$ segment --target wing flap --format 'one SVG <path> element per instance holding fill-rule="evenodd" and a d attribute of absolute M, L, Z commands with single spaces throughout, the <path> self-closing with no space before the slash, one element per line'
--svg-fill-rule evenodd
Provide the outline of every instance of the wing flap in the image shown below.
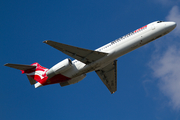
<path fill-rule="evenodd" d="M 68 55 L 75 59 L 76 59 L 86 64 L 92 63 L 93 62 L 107 55 L 109 53 L 106 53 L 95 51 L 82 48 L 77 47 L 64 44 L 48 40 L 43 42 L 55 48 Z"/>
<path fill-rule="evenodd" d="M 99 76 L 103 83 L 104 83 L 111 93 L 112 95 L 116 90 L 117 92 L 117 60 L 114 61 L 105 67 L 99 70 L 96 70 L 97 75 Z"/>

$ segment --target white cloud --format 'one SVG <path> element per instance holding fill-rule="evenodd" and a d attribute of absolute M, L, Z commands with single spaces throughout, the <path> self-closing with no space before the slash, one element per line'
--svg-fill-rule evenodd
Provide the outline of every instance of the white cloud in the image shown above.
<path fill-rule="evenodd" d="M 174 39 L 169 41 L 171 41 L 171 42 L 165 42 L 163 40 L 164 44 L 163 45 L 167 47 L 164 51 L 164 47 L 160 47 L 162 46 L 161 42 L 159 42 L 160 44 L 155 46 L 156 48 L 153 55 L 152 54 L 152 58 L 150 62 L 150 66 L 153 71 L 154 77 L 157 78 L 158 78 L 158 86 L 161 92 L 168 98 L 169 102 L 169 104 L 173 109 L 180 110 L 180 41 L 179 43 L 180 35 L 180 12 L 178 6 L 174 6 L 170 11 L 168 16 L 165 18 L 169 21 L 174 21 L 177 23 L 177 27 L 169 34 L 165 37 L 162 38 L 165 39 Z M 155 43 L 158 44 L 158 42 Z"/>
<path fill-rule="evenodd" d="M 180 37 L 180 12 L 178 6 L 174 6 L 169 13 L 169 14 L 166 18 L 167 20 L 176 22 L 177 24 L 177 26 L 175 30 L 174 31 L 175 35 L 179 35 Z"/>
<path fill-rule="evenodd" d="M 172 46 L 167 49 L 167 50 L 162 56 L 157 58 L 157 57 L 152 60 L 154 61 L 150 63 L 151 67 L 154 72 L 154 76 L 158 78 L 159 78 L 159 85 L 158 85 L 162 93 L 169 98 L 170 102 L 170 105 L 175 109 L 180 109 L 180 48 L 177 48 L 173 46 Z"/>

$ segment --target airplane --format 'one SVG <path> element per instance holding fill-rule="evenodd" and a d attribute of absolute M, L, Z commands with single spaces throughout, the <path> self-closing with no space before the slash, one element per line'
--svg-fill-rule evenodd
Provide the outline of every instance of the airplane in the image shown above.
<path fill-rule="evenodd" d="M 56 42 L 49 40 L 43 42 L 47 44 L 75 59 L 73 61 L 69 58 L 63 60 L 52 67 L 52 68 L 48 69 L 44 67 L 37 63 L 34 63 L 30 65 L 14 64 L 7 63 L 5 66 L 21 70 L 22 74 L 26 74 L 29 80 L 30 84 L 35 86 L 36 88 L 47 85 L 59 83 L 61 87 L 77 83 L 85 78 L 87 73 L 95 71 L 99 77 L 109 90 L 111 94 L 117 91 L 117 61 L 116 59 L 154 40 L 163 36 L 172 31 L 176 26 L 175 22 L 156 21 L 142 27 L 107 44 L 95 50 L 91 50 L 77 47 L 64 44 Z"/>

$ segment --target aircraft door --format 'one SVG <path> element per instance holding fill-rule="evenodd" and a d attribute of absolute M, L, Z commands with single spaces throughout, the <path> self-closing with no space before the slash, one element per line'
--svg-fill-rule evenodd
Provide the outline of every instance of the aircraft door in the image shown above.
<path fill-rule="evenodd" d="M 152 30 L 156 29 L 155 28 L 155 25 L 153 23 L 151 26 Z"/>

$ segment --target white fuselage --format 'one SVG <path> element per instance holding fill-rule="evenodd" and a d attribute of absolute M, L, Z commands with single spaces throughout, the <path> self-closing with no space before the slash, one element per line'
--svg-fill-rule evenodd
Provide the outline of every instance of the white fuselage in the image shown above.
<path fill-rule="evenodd" d="M 66 59 L 53 66 L 52 68 L 48 69 L 39 65 L 38 63 L 34 63 L 30 65 L 14 64 L 8 63 L 4 65 L 6 66 L 20 70 L 28 76 L 30 83 L 35 85 L 35 88 L 51 84 L 60 83 L 61 86 L 64 86 L 77 83 L 86 77 L 86 74 L 94 70 L 112 94 L 117 90 L 117 63 L 116 59 L 121 56 L 134 50 L 172 31 L 176 26 L 176 22 L 170 22 L 156 21 L 142 27 L 128 34 L 109 43 L 99 48 L 94 51 L 76 47 L 48 40 L 43 42 L 47 44 L 74 58 L 78 60 L 71 61 L 70 59 Z"/>
<path fill-rule="evenodd" d="M 176 23 L 174 22 L 167 22 L 157 21 L 151 23 L 132 32 L 105 45 L 95 50 L 96 51 L 107 53 L 108 53 L 107 56 L 104 57 L 94 62 L 87 65 L 77 60 L 75 60 L 71 63 L 73 63 L 73 67 L 69 70 L 63 73 L 62 74 L 70 78 L 73 78 L 89 72 L 97 70 L 102 68 L 106 66 L 119 57 L 136 49 L 158 38 L 168 33 L 174 29 L 176 25 Z"/>

